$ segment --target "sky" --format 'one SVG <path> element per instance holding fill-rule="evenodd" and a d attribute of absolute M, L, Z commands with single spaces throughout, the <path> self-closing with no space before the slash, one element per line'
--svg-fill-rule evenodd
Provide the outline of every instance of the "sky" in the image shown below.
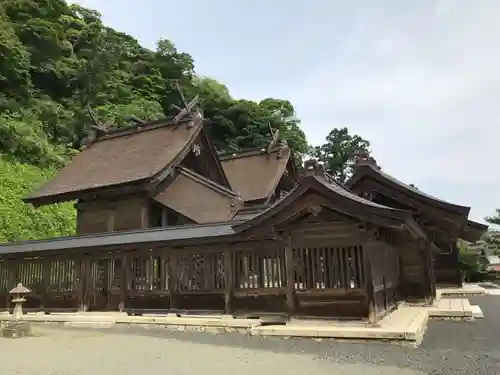
<path fill-rule="evenodd" d="M 451 202 L 472 207 L 470 219 L 480 221 L 500 206 L 500 176 L 497 165 L 500 128 L 500 0 L 426 0 L 412 1 L 390 0 L 251 0 L 191 0 L 185 3 L 169 0 L 80 0 L 74 2 L 99 11 L 107 25 L 136 37 L 144 46 L 154 49 L 157 39 L 168 38 L 181 51 L 193 55 L 197 74 L 214 78 L 227 86 L 233 97 L 257 100 L 272 97 L 291 100 L 310 143 L 321 144 L 331 129 L 344 126 L 371 142 L 374 157 L 385 172 L 428 193 Z"/>

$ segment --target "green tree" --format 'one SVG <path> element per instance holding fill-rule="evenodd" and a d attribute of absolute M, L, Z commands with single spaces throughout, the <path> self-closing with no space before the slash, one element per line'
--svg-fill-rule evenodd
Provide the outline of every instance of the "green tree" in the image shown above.
<path fill-rule="evenodd" d="M 324 163 L 325 169 L 339 181 L 344 182 L 352 175 L 354 163 L 357 155 L 363 151 L 369 151 L 370 143 L 358 135 L 351 135 L 346 127 L 342 128 L 335 128 L 330 132 L 326 138 L 326 143 L 320 146 L 315 147 L 310 151 L 313 157 Z"/>
<path fill-rule="evenodd" d="M 0 242 L 45 238 L 73 235 L 75 231 L 75 211 L 71 203 L 54 205 L 36 209 L 29 205 L 24 204 L 21 198 L 33 188 L 51 177 L 54 173 L 54 169 L 41 169 L 37 167 L 8 160 L 0 157 Z"/>
<path fill-rule="evenodd" d="M 500 225 L 500 209 L 496 209 L 495 212 L 496 213 L 492 216 L 486 217 L 485 219 L 488 223 L 496 225 Z"/>
<path fill-rule="evenodd" d="M 20 202 L 22 195 L 41 181 L 34 177 L 46 178 L 68 161 L 69 157 L 77 153 L 90 121 L 87 111 L 88 105 L 94 110 L 99 120 L 113 127 L 128 125 L 129 117 L 134 115 L 147 121 L 175 114 L 183 104 L 176 90 L 176 82 L 188 100 L 199 94 L 205 118 L 219 150 L 226 150 L 232 143 L 241 148 L 266 148 L 271 140 L 270 128 L 277 129 L 299 158 L 309 149 L 291 102 L 277 98 L 268 98 L 258 102 L 232 98 L 227 87 L 213 78 L 196 76 L 193 58 L 188 54 L 178 50 L 173 42 L 165 38 L 160 39 L 154 51 L 143 47 L 135 38 L 104 25 L 98 12 L 63 0 L 2 0 L 0 4 L 0 151 L 2 170 L 6 175 L 1 187 L 0 212 L 5 215 L 3 225 L 5 229 L 0 239 L 36 238 L 71 233 L 66 221 L 73 220 L 73 211 L 66 206 L 55 206 L 48 211 L 32 211 Z M 20 232 L 16 234 L 15 226 L 20 226 Z M 11 186 L 16 184 L 24 188 L 18 189 Z"/>

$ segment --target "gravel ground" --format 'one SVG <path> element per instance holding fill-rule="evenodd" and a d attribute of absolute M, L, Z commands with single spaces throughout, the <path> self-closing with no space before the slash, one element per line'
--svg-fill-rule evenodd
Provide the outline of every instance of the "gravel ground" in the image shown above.
<path fill-rule="evenodd" d="M 469 323 L 449 321 L 431 321 L 423 343 L 419 348 L 415 349 L 380 343 L 350 343 L 327 340 L 289 339 L 251 337 L 238 334 L 217 335 L 192 332 L 176 332 L 159 328 L 146 329 L 141 327 L 131 328 L 120 327 L 104 330 L 46 328 L 40 331 L 41 337 L 27 338 L 16 340 L 0 339 L 0 374 L 19 375 L 77 375 L 82 374 L 107 375 L 113 372 L 122 375 L 157 372 L 183 375 L 201 373 L 208 375 L 235 373 L 239 375 L 296 374 L 334 375 L 339 374 L 353 375 L 402 374 L 414 375 L 429 374 L 442 375 L 446 374 L 481 375 L 500 374 L 500 297 L 472 297 L 470 302 L 481 306 L 485 314 L 485 319 Z"/>

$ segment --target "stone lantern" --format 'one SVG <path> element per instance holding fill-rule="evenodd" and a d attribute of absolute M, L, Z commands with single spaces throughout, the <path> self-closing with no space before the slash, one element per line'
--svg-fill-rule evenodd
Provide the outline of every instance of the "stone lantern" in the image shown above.
<path fill-rule="evenodd" d="M 26 295 L 32 291 L 28 289 L 21 284 L 23 283 L 17 283 L 19 284 L 8 293 L 14 296 L 13 297 L 12 301 L 14 304 L 14 308 L 13 313 L 15 320 L 21 320 L 21 319 L 23 315 L 22 305 L 26 300 L 25 295 Z"/>
<path fill-rule="evenodd" d="M 11 321 L 6 324 L 4 328 L 0 330 L 1 336 L 5 338 L 17 338 L 30 335 L 31 333 L 31 328 L 29 322 L 22 321 L 23 314 L 22 305 L 26 300 L 25 295 L 32 292 L 21 284 L 23 283 L 19 283 L 16 287 L 10 290 L 9 294 L 13 295 L 12 302 L 15 304 L 13 313 L 14 317 L 14 321 Z"/>

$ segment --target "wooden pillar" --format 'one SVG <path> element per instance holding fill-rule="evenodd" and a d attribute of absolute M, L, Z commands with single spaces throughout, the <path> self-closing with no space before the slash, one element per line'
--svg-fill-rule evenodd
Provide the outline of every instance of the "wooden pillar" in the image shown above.
<path fill-rule="evenodd" d="M 462 274 L 460 264 L 460 252 L 457 245 L 456 240 L 454 242 L 453 240 L 451 245 L 453 250 L 454 257 L 453 257 L 455 269 L 456 269 L 456 284 L 460 289 L 463 285 L 462 278 Z"/>
<path fill-rule="evenodd" d="M 51 293 L 49 291 L 50 284 L 50 280 L 51 264 L 52 264 L 51 260 L 46 258 L 42 258 L 42 272 L 41 289 L 42 305 L 42 309 L 45 310 L 49 307 L 49 301 Z M 76 271 L 78 276 L 78 269 L 74 271 Z"/>
<path fill-rule="evenodd" d="M 431 284 L 431 288 L 432 298 L 434 302 L 436 299 L 436 278 L 434 265 L 433 256 L 433 249 L 432 249 L 430 241 L 428 241 L 428 256 L 429 268 Z"/>
<path fill-rule="evenodd" d="M 81 233 L 82 221 L 82 215 L 81 204 L 77 202 L 77 203 L 74 204 L 74 208 L 76 209 L 76 234 L 78 237 Z"/>
<path fill-rule="evenodd" d="M 154 260 L 150 250 L 149 249 L 149 254 L 147 255 L 145 260 L 146 264 L 146 281 L 147 285 L 146 290 L 148 292 L 153 290 L 153 279 L 154 263 L 153 265 Z"/>
<path fill-rule="evenodd" d="M 125 308 L 125 303 L 127 298 L 129 282 L 129 273 L 128 258 L 127 254 L 123 254 L 121 259 L 120 280 L 120 295 L 119 312 L 123 312 Z"/>
<path fill-rule="evenodd" d="M 224 262 L 225 290 L 224 294 L 225 308 L 225 314 L 231 314 L 233 311 L 232 303 L 234 287 L 234 283 L 233 260 L 233 253 L 230 249 L 226 249 L 224 253 Z"/>
<path fill-rule="evenodd" d="M 296 309 L 295 298 L 295 271 L 293 255 L 293 251 L 291 238 L 291 234 L 288 230 L 280 236 L 280 240 L 278 242 L 278 246 L 282 246 L 284 250 L 286 273 L 286 292 L 287 310 L 289 317 L 293 316 Z"/>
<path fill-rule="evenodd" d="M 149 208 L 147 203 L 146 203 L 142 205 L 140 212 L 141 218 L 140 216 L 141 228 L 144 229 L 145 229 L 149 227 L 149 216 L 148 218 L 149 212 Z"/>
<path fill-rule="evenodd" d="M 163 292 L 168 289 L 168 283 L 169 281 L 167 277 L 168 275 L 168 254 L 166 251 L 166 249 L 162 249 L 159 253 L 159 258 L 160 266 L 159 264 L 160 272 L 160 291 Z"/>
<path fill-rule="evenodd" d="M 6 306 L 9 310 L 11 307 L 11 297 L 9 293 L 9 291 L 17 285 L 16 279 L 17 277 L 17 269 L 16 271 L 17 265 L 15 261 L 16 260 L 12 260 L 7 259 L 5 262 L 7 269 L 7 277 L 6 300 Z"/>
<path fill-rule="evenodd" d="M 177 298 L 178 281 L 177 278 L 178 274 L 177 257 L 177 251 L 173 249 L 169 249 L 168 264 L 168 274 L 169 278 L 168 281 L 168 285 L 170 296 L 170 309 L 178 309 Z"/>
<path fill-rule="evenodd" d="M 91 273 L 90 260 L 86 257 L 81 260 L 81 280 L 80 299 L 79 297 L 80 302 L 79 311 L 88 311 L 89 307 L 89 288 L 91 280 Z"/>
<path fill-rule="evenodd" d="M 377 247 L 377 242 L 374 240 L 369 240 L 363 244 L 363 257 L 365 276 L 366 284 L 365 286 L 367 295 L 368 315 L 368 319 L 370 324 L 375 324 L 377 321 L 377 316 L 375 296 L 375 292 L 373 275 L 372 270 L 372 261 L 371 261 L 373 254 Z"/>
<path fill-rule="evenodd" d="M 419 244 L 418 249 L 422 257 L 423 275 L 424 278 L 423 283 L 425 291 L 425 300 L 427 304 L 432 304 L 435 294 L 435 283 L 433 282 L 432 261 L 430 245 L 430 240 L 420 241 Z"/>
<path fill-rule="evenodd" d="M 103 264 L 104 271 L 103 276 L 102 294 L 104 299 L 105 299 L 104 304 L 104 309 L 107 310 L 111 307 L 109 306 L 110 302 L 110 268 L 112 263 L 110 262 L 114 262 L 114 259 L 103 259 L 104 266 Z"/>

